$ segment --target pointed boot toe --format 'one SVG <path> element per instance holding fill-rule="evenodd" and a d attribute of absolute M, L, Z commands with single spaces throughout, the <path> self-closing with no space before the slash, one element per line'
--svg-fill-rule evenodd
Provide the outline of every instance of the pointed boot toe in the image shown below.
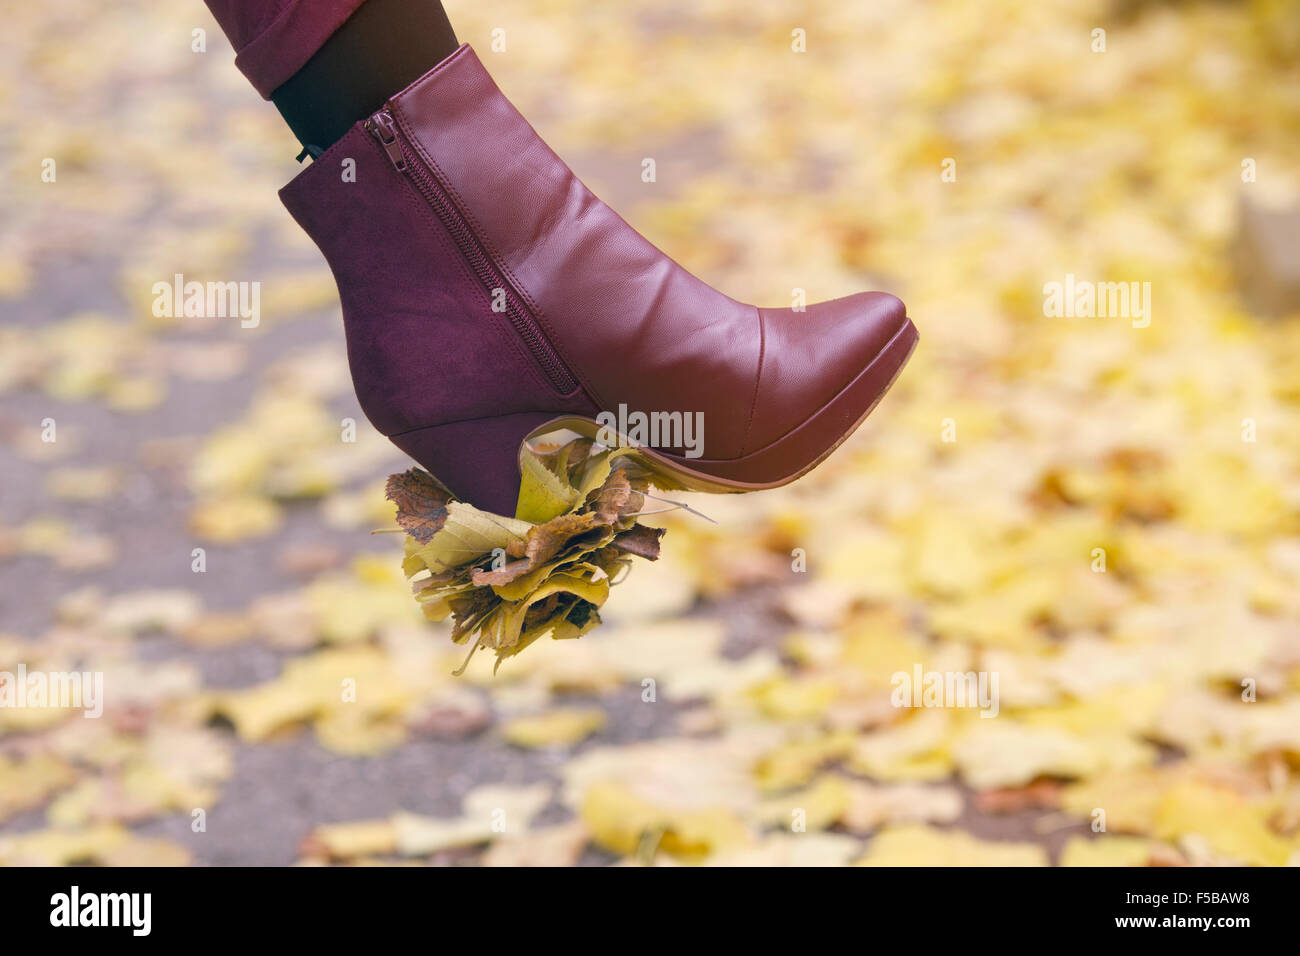
<path fill-rule="evenodd" d="M 802 313 L 789 309 L 762 309 L 764 345 L 752 416 L 744 449 L 736 461 L 714 466 L 714 473 L 761 488 L 783 485 L 810 471 L 851 434 L 881 400 L 901 372 L 919 339 L 900 299 L 885 293 L 867 292 L 808 306 Z"/>
<path fill-rule="evenodd" d="M 704 283 L 654 247 L 584 186 L 504 97 L 467 44 L 354 128 L 280 192 L 287 209 L 322 249 L 339 286 L 352 378 L 363 410 L 374 425 L 459 496 L 486 510 L 512 515 L 518 490 L 520 445 L 545 431 L 566 427 L 603 441 L 636 445 L 634 454 L 666 486 L 712 491 L 747 491 L 787 484 L 817 465 L 855 429 L 894 382 L 917 341 L 900 300 L 883 293 L 862 293 L 796 310 L 762 309 L 733 300 Z"/>

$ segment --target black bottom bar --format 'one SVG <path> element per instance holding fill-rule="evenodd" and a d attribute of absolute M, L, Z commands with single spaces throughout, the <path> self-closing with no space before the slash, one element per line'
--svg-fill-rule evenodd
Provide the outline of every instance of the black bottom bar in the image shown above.
<path fill-rule="evenodd" d="M 602 873 L 578 869 L 550 875 L 463 869 L 297 868 L 149 870 L 63 869 L 0 870 L 6 943 L 78 934 L 81 942 L 153 939 L 218 945 L 284 936 L 300 946 L 316 940 L 336 945 L 349 938 L 372 942 L 393 934 L 419 934 L 433 947 L 477 924 L 487 928 L 496 946 L 510 927 L 537 934 L 549 927 L 573 939 L 600 926 L 625 923 L 628 934 L 675 932 L 700 923 L 736 940 L 777 927 L 813 939 L 834 926 L 867 942 L 908 927 L 932 933 L 978 934 L 986 943 L 1032 931 L 1041 946 L 1102 936 L 1174 941 L 1193 934 L 1229 944 L 1256 930 L 1277 932 L 1291 925 L 1295 883 L 1292 871 L 1253 869 L 943 869 L 775 871 L 688 869 L 639 874 L 628 867 Z"/>

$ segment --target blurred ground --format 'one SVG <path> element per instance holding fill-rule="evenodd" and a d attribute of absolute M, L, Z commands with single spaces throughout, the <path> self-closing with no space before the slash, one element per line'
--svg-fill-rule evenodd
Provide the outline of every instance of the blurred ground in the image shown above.
<path fill-rule="evenodd" d="M 1228 266 L 1241 198 L 1275 209 L 1300 198 L 1300 11 L 1295 3 L 884 3 L 450 2 L 451 19 L 527 116 L 594 189 L 679 261 L 736 297 L 782 306 L 799 287 L 812 302 L 872 286 L 900 293 L 922 331 L 922 346 L 899 385 L 859 434 L 807 480 L 777 493 L 690 500 L 720 524 L 670 515 L 664 557 L 615 588 L 603 628 L 577 642 L 537 645 L 492 676 L 485 656 L 460 680 L 449 675 L 464 653 L 419 616 L 399 571 L 400 544 L 381 485 L 405 461 L 366 425 L 350 392 L 332 279 L 273 195 L 295 172 L 293 140 L 230 64 L 232 54 L 200 3 L 58 1 L 13 9 L 0 44 L 0 197 L 0 669 L 104 671 L 104 719 L 45 708 L 0 710 L 0 863 L 284 864 L 296 861 L 906 863 L 1288 863 L 1300 852 L 1300 432 L 1300 325 L 1252 316 Z M 261 282 L 262 322 L 154 317 L 152 284 L 186 279 Z M 913 670 L 997 672 L 1000 713 L 892 707 L 891 675 Z M 1152 319 L 1045 317 L 1043 286 L 1066 278 L 1152 283 Z M 206 28 L 206 53 L 191 52 L 193 29 Z"/>

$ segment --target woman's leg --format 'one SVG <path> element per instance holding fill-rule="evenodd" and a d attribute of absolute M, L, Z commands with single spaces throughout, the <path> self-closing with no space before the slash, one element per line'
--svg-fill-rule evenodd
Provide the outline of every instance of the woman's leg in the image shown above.
<path fill-rule="evenodd" d="M 273 101 L 308 155 L 317 156 L 344 135 L 353 124 L 376 110 L 386 99 L 419 78 L 458 47 L 457 39 L 440 0 L 205 0 L 237 51 L 236 63 L 263 96 Z"/>

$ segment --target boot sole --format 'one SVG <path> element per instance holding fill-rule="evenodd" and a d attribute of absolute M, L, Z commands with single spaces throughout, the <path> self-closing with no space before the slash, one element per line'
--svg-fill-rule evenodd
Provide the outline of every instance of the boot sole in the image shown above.
<path fill-rule="evenodd" d="M 627 455 L 652 474 L 660 488 L 715 493 L 742 493 L 786 486 L 816 468 L 855 432 L 893 386 L 919 343 L 919 333 L 910 319 L 905 319 L 903 326 L 864 370 L 815 414 L 785 436 L 762 449 L 733 460 L 688 459 L 639 445 Z M 550 420 L 530 431 L 524 438 L 525 444 L 554 431 L 568 430 L 596 441 L 604 426 L 584 416 L 561 416 Z M 766 480 L 747 480 L 740 475 L 772 472 L 780 461 L 807 459 L 801 452 L 823 444 L 818 438 L 834 427 L 839 429 L 838 438 L 797 471 Z M 620 432 L 620 448 L 636 445 Z M 867 395 L 872 395 L 864 412 L 855 413 Z M 887 375 L 884 385 L 879 383 Z"/>

